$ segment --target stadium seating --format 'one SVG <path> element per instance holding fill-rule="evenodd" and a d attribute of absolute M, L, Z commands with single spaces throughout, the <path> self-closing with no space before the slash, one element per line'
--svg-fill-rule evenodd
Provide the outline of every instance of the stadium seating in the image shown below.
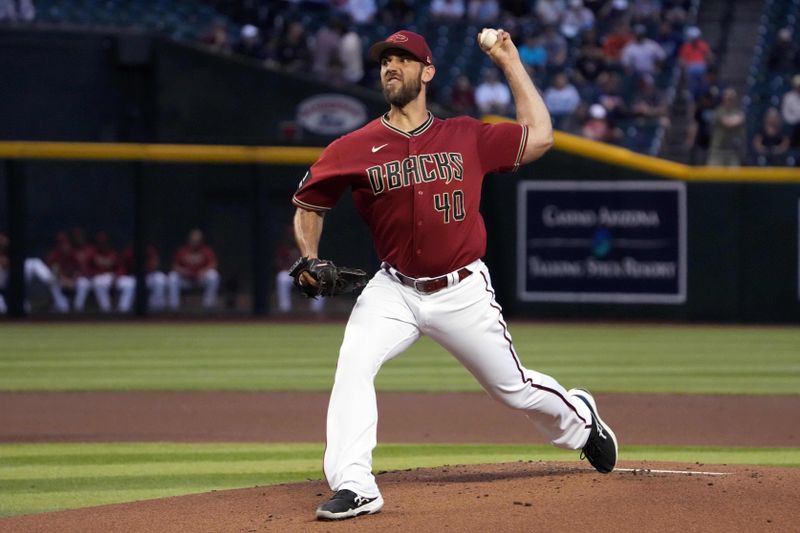
<path fill-rule="evenodd" d="M 159 33 L 180 41 L 196 42 L 214 21 L 225 20 L 231 43 L 237 42 L 241 25 L 256 21 L 246 19 L 240 6 L 235 2 L 213 2 L 215 7 L 203 2 L 184 0 L 37 0 L 38 21 L 53 25 L 104 28 L 118 28 Z M 491 62 L 474 43 L 474 38 L 480 29 L 477 24 L 467 21 L 446 24 L 433 20 L 429 13 L 430 0 L 413 2 L 414 22 L 407 27 L 428 36 L 439 69 L 434 94 L 435 101 L 446 106 L 454 80 L 461 74 L 465 74 L 475 86 L 481 81 L 483 71 L 491 66 Z M 656 154 L 664 131 L 657 119 L 619 119 L 615 125 L 624 133 L 618 143 L 635 151 Z M 329 17 L 328 9 L 304 9 L 288 3 L 269 3 L 274 21 L 277 5 L 288 11 L 282 14 L 286 18 L 299 18 L 309 35 L 313 34 Z M 399 28 L 384 23 L 380 18 L 374 23 L 358 27 L 365 51 L 370 44 Z M 670 59 L 656 80 L 657 88 L 668 96 L 673 94 L 677 79 L 674 59 Z M 770 0 L 770 20 L 780 20 L 798 0 Z M 541 30 L 533 17 L 520 21 L 517 34 L 534 33 Z M 761 88 L 784 84 L 787 80 L 759 79 L 753 93 L 758 94 Z M 570 43 L 567 71 L 573 66 L 578 43 L 575 37 Z M 546 70 L 537 82 L 542 89 L 546 88 L 553 73 Z M 629 102 L 636 88 L 629 83 L 624 86 L 623 97 Z M 589 99 L 594 91 L 583 86 L 581 93 Z M 762 48 L 770 45 L 766 36 Z M 759 102 L 754 102 L 754 108 L 760 109 Z M 380 7 L 387 0 L 377 0 Z M 600 27 L 601 35 L 609 29 Z M 623 81 L 629 81 L 629 77 L 623 76 Z"/>
<path fill-rule="evenodd" d="M 791 89 L 791 77 L 799 71 L 783 69 L 770 69 L 768 60 L 775 47 L 778 31 L 783 28 L 789 29 L 793 40 L 793 48 L 795 52 L 800 46 L 800 0 L 765 0 L 760 22 L 758 43 L 755 49 L 748 77 L 748 92 L 744 102 L 747 112 L 747 135 L 750 161 L 757 165 L 766 165 L 766 160 L 754 153 L 751 147 L 751 141 L 756 132 L 760 129 L 765 112 L 771 107 L 780 108 L 782 95 Z M 796 148 L 789 150 L 785 156 L 784 165 L 797 167 L 800 162 L 800 151 Z M 787 127 L 786 134 L 790 133 Z"/>

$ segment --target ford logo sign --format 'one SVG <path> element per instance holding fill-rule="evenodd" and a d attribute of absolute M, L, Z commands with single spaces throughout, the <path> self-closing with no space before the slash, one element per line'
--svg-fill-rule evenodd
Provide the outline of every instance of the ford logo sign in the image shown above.
<path fill-rule="evenodd" d="M 304 129 L 312 133 L 322 135 L 341 135 L 354 130 L 364 124 L 367 119 L 367 110 L 365 105 L 355 98 L 339 94 L 320 94 L 304 100 L 297 107 L 297 121 Z"/>

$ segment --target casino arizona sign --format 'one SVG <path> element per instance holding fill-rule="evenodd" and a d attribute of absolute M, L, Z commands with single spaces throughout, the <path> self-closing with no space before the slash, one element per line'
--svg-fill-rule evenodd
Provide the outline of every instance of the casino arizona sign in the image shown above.
<path fill-rule="evenodd" d="M 367 168 L 366 172 L 374 195 L 379 195 L 387 191 L 409 186 L 413 184 L 433 182 L 437 180 L 445 180 L 448 185 L 454 180 L 463 181 L 463 157 L 461 153 L 455 152 L 440 152 L 428 154 L 417 154 L 409 156 L 401 160 L 394 160 Z"/>

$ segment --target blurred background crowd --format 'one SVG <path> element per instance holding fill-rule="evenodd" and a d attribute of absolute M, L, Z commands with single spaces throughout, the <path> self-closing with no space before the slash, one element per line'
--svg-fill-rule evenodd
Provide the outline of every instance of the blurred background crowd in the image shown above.
<path fill-rule="evenodd" d="M 367 46 L 403 27 L 425 34 L 432 47 L 438 74 L 430 89 L 433 105 L 439 110 L 480 116 L 487 114 L 514 115 L 513 102 L 502 77 L 473 42 L 482 27 L 500 27 L 510 32 L 518 45 L 523 62 L 543 94 L 558 129 L 596 140 L 621 145 L 636 151 L 697 164 L 730 165 L 797 165 L 800 139 L 800 34 L 797 30 L 798 0 L 752 2 L 760 17 L 752 17 L 752 11 L 739 11 L 750 20 L 731 20 L 724 1 L 705 0 L 712 15 L 704 21 L 697 18 L 700 0 L 209 0 L 203 1 L 173 0 L 0 0 L 0 19 L 9 23 L 116 26 L 160 32 L 178 40 L 195 42 L 219 54 L 228 54 L 304 76 L 310 75 L 330 85 L 355 84 L 378 90 L 377 70 L 364 61 Z M 742 54 L 736 43 L 756 37 L 756 45 Z M 714 37 L 706 39 L 704 26 Z"/>

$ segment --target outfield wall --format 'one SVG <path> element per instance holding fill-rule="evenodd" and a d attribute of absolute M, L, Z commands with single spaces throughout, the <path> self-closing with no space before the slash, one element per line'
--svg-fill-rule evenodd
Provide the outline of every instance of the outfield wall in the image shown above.
<path fill-rule="evenodd" d="M 485 260 L 490 264 L 498 297 L 508 315 L 519 318 L 608 318 L 764 322 L 800 321 L 798 294 L 798 204 L 800 200 L 800 182 L 792 182 L 788 175 L 775 182 L 747 181 L 683 181 L 668 179 L 652 171 L 579 157 L 564 148 L 572 139 L 559 134 L 556 148 L 541 160 L 513 174 L 488 176 L 484 184 L 483 211 L 490 239 Z M 7 158 L 0 182 L 9 200 L 0 211 L 0 222 L 18 215 L 19 206 L 24 204 L 27 247 L 46 245 L 46 221 L 55 227 L 58 221 L 75 220 L 76 209 L 85 216 L 80 221 L 114 229 L 118 242 L 133 239 L 138 226 L 142 242 L 154 242 L 165 252 L 181 242 L 187 227 L 197 223 L 206 228 L 221 257 L 221 271 L 239 284 L 239 290 L 254 292 L 255 313 L 269 312 L 266 302 L 274 275 L 273 251 L 286 232 L 293 210 L 289 202 L 297 183 L 319 149 L 173 147 L 130 145 L 52 145 L 0 143 L 0 158 Z M 615 290 L 627 295 L 619 301 L 594 301 L 584 295 L 570 301 L 524 301 L 519 291 L 519 193 L 521 185 L 539 184 L 544 180 L 557 183 L 611 183 L 620 190 L 624 184 L 661 184 L 658 188 L 684 190 L 685 226 L 677 241 L 670 243 L 670 235 L 641 236 L 630 228 L 621 237 L 613 227 L 580 252 L 597 260 L 607 260 L 621 241 L 645 247 L 664 241 L 666 254 L 684 248 L 685 284 L 679 295 L 656 302 L 631 300 L 626 279 L 615 280 Z M 371 269 L 378 264 L 367 233 L 348 196 L 328 215 L 321 253 L 341 263 Z M 118 151 L 102 158 L 122 161 L 63 161 L 97 157 L 107 149 Z M 631 213 L 639 208 L 635 199 L 626 207 L 625 194 L 614 194 Z M 586 239 L 572 239 L 580 249 Z M 664 224 L 671 215 L 665 210 Z M 50 161 L 33 161 L 41 156 Z M 140 162 L 151 157 L 159 161 Z M 197 159 L 214 162 L 198 164 Z"/>

